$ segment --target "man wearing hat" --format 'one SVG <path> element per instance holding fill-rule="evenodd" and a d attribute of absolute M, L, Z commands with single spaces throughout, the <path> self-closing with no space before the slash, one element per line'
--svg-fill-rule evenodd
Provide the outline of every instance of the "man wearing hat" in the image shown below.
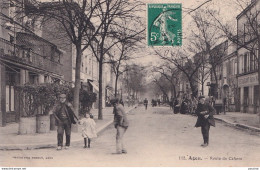
<path fill-rule="evenodd" d="M 195 112 L 197 115 L 198 116 L 197 121 L 195 125 L 195 127 L 201 127 L 201 130 L 204 142 L 201 146 L 204 147 L 208 146 L 209 142 L 209 132 L 210 126 L 215 126 L 215 121 L 213 115 L 214 113 L 215 115 L 215 110 L 209 103 L 205 103 L 205 98 L 204 96 L 200 96 L 199 98 L 199 102 L 197 106 L 197 108 Z"/>
<path fill-rule="evenodd" d="M 57 150 L 61 150 L 63 145 L 63 138 L 64 132 L 65 130 L 66 138 L 66 144 L 65 149 L 68 149 L 70 145 L 71 131 L 71 123 L 76 124 L 76 122 L 74 119 L 75 117 L 78 121 L 78 119 L 75 114 L 73 107 L 71 103 L 67 102 L 66 97 L 67 97 L 66 94 L 62 93 L 59 97 L 59 103 L 54 107 L 53 112 L 55 119 L 55 125 L 58 126 L 57 132 L 57 136 L 58 144 Z"/>
<path fill-rule="evenodd" d="M 127 152 L 124 146 L 123 138 L 126 131 L 129 125 L 128 119 L 124 109 L 123 105 L 118 102 L 120 101 L 116 98 L 115 98 L 110 101 L 111 103 L 114 107 L 113 114 L 114 112 L 114 125 L 117 130 L 116 139 L 116 153 L 119 154 L 124 153 L 126 154 Z"/>

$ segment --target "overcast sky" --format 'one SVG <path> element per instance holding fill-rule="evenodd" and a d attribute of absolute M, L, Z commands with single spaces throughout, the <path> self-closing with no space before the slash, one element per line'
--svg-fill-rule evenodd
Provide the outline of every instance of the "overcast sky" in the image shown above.
<path fill-rule="evenodd" d="M 142 1 L 148 4 L 151 3 L 181 3 L 182 5 L 182 25 L 183 37 L 187 37 L 190 33 L 191 28 L 190 25 L 191 20 L 192 22 L 190 15 L 186 13 L 191 9 L 195 9 L 196 8 L 205 2 L 209 1 L 207 0 L 157 0 L 144 0 Z M 236 24 L 236 16 L 240 13 L 241 9 L 239 9 L 237 5 L 235 5 L 236 0 L 213 0 L 200 7 L 203 8 L 208 7 L 213 9 L 218 10 L 221 17 L 226 22 L 231 22 L 235 24 Z M 148 55 L 147 56 L 147 51 L 152 51 L 151 48 L 146 46 L 146 50 L 142 50 L 144 51 L 142 56 L 146 56 L 142 58 L 144 59 L 138 60 L 138 63 L 141 63 L 145 65 L 154 65 L 158 65 L 158 64 L 160 60 L 154 56 Z M 183 39 L 183 46 L 181 47 L 169 47 L 172 48 L 181 48 L 185 46 L 188 43 L 187 40 Z M 141 14 L 145 17 L 146 17 L 147 14 Z M 164 48 L 166 47 L 161 47 Z"/>

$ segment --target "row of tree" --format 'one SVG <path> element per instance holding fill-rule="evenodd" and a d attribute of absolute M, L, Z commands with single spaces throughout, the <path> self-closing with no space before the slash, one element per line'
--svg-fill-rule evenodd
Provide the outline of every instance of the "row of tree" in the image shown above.
<path fill-rule="evenodd" d="M 69 43 L 71 43 L 75 46 L 76 52 L 76 60 L 75 83 L 73 102 L 76 111 L 78 114 L 79 102 L 79 95 L 81 83 L 80 73 L 82 60 L 83 60 L 82 54 L 86 49 L 90 49 L 98 61 L 99 69 L 99 93 L 98 97 L 99 109 L 98 118 L 102 120 L 102 87 L 103 67 L 104 63 L 111 63 L 117 80 L 123 71 L 126 64 L 126 60 L 130 59 L 131 54 L 135 51 L 137 47 L 136 44 L 144 38 L 142 35 L 145 29 L 143 27 L 141 18 L 136 15 L 140 12 L 144 4 L 139 1 L 131 2 L 127 0 L 54 0 L 50 2 L 43 2 L 35 0 L 12 0 L 11 3 L 15 8 L 16 18 L 11 18 L 3 13 L 0 13 L 1 18 L 15 22 L 28 32 L 33 33 L 33 31 L 20 22 L 26 17 L 26 20 L 30 19 L 34 23 L 42 25 L 47 22 L 54 21 L 57 25 L 59 32 L 63 32 Z M 3 4 L 3 8 L 10 8 L 10 1 L 4 0 Z"/>
<path fill-rule="evenodd" d="M 179 78 L 185 78 L 189 83 L 193 97 L 198 97 L 198 89 L 196 84 L 201 84 L 203 88 L 206 80 L 211 76 L 212 81 L 216 84 L 216 89 L 218 88 L 219 80 L 217 68 L 221 66 L 227 53 L 229 45 L 233 43 L 238 46 L 247 49 L 254 56 L 252 61 L 257 61 L 258 75 L 258 80 L 260 85 L 260 58 L 258 55 L 260 47 L 260 32 L 258 21 L 258 17 L 260 10 L 257 4 L 260 0 L 252 1 L 244 1 L 234 0 L 233 3 L 240 10 L 239 12 L 243 14 L 244 19 L 237 24 L 238 28 L 236 28 L 234 22 L 229 22 L 225 21 L 216 8 L 212 9 L 211 3 L 209 0 L 207 5 L 195 10 L 189 11 L 188 12 L 192 19 L 189 28 L 192 28 L 189 36 L 187 36 L 188 43 L 184 48 L 176 50 L 176 48 L 170 49 L 155 49 L 154 52 L 158 56 L 165 62 L 159 66 L 154 67 L 154 72 L 160 73 L 160 76 L 155 79 L 155 82 L 161 82 L 161 79 L 167 80 L 169 85 L 171 83 L 171 88 L 175 89 L 175 87 L 179 82 Z M 167 89 L 166 85 L 162 91 L 163 95 L 166 88 Z M 184 77 L 179 76 L 180 71 Z M 232 43 L 228 43 L 227 40 Z M 168 90 L 173 90 L 168 88 Z M 176 94 L 175 90 L 174 94 Z"/>

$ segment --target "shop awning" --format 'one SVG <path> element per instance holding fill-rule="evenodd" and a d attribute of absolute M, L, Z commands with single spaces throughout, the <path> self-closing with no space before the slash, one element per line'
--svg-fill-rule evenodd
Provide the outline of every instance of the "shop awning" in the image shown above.
<path fill-rule="evenodd" d="M 90 81 L 89 82 L 97 92 L 99 92 L 99 88 L 94 82 Z"/>

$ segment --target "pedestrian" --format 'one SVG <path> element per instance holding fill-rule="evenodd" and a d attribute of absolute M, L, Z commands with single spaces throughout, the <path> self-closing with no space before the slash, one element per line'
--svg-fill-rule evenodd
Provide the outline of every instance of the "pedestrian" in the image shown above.
<path fill-rule="evenodd" d="M 116 153 L 119 154 L 123 153 L 127 153 L 127 151 L 124 146 L 124 135 L 129 125 L 128 119 L 127 118 L 127 114 L 125 112 L 124 107 L 120 104 L 118 99 L 116 98 L 112 100 L 111 103 L 114 107 L 113 114 L 114 112 L 114 126 L 117 130 L 116 139 Z"/>
<path fill-rule="evenodd" d="M 209 143 L 209 134 L 210 126 L 215 126 L 215 121 L 213 115 L 214 113 L 215 115 L 215 110 L 209 103 L 205 103 L 205 98 L 204 96 L 200 96 L 199 98 L 199 102 L 197 106 L 197 108 L 195 112 L 197 115 L 198 116 L 197 121 L 195 125 L 195 127 L 201 127 L 201 130 L 204 142 L 201 146 L 203 147 L 207 147 Z"/>
<path fill-rule="evenodd" d="M 79 124 L 82 125 L 82 136 L 84 139 L 84 148 L 90 148 L 91 139 L 97 137 L 96 126 L 96 124 L 92 117 L 91 119 L 91 114 L 87 113 L 86 113 L 83 118 L 79 121 Z"/>
<path fill-rule="evenodd" d="M 180 99 L 181 98 L 177 97 L 174 102 L 174 114 L 176 114 L 180 112 L 180 105 L 181 101 L 180 103 Z"/>
<path fill-rule="evenodd" d="M 75 117 L 78 121 L 78 118 L 76 117 L 74 109 L 71 103 L 67 102 L 66 95 L 65 93 L 61 93 L 59 97 L 59 103 L 54 106 L 53 112 L 55 119 L 55 125 L 58 126 L 57 131 L 57 137 L 58 145 L 57 150 L 61 150 L 63 146 L 63 140 L 64 132 L 65 130 L 66 140 L 65 149 L 68 149 L 70 145 L 71 133 L 71 123 L 76 124 Z"/>
<path fill-rule="evenodd" d="M 161 102 L 160 99 L 157 99 L 158 106 L 160 107 Z"/>
<path fill-rule="evenodd" d="M 183 114 L 188 114 L 189 110 L 188 105 L 188 100 L 184 95 L 180 108 L 180 113 Z"/>
<path fill-rule="evenodd" d="M 124 106 L 124 101 L 123 103 L 122 97 L 119 102 L 121 104 Z"/>
<path fill-rule="evenodd" d="M 223 108 L 224 116 L 226 114 L 227 100 L 227 98 L 225 96 L 223 99 Z"/>
<path fill-rule="evenodd" d="M 148 102 L 147 98 L 146 97 L 144 101 L 145 109 L 146 110 L 147 110 Z"/>

